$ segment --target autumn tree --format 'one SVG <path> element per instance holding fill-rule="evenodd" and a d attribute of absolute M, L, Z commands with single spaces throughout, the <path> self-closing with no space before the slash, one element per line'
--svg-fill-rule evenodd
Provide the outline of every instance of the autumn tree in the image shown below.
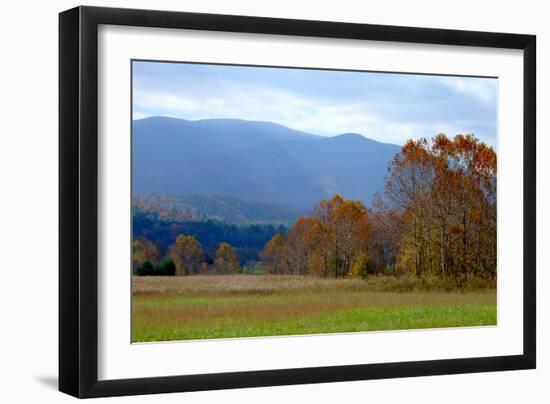
<path fill-rule="evenodd" d="M 400 267 L 412 267 L 418 277 L 427 272 L 459 278 L 469 273 L 486 276 L 494 276 L 496 269 L 496 155 L 493 149 L 482 143 L 472 135 L 458 135 L 451 139 L 440 133 L 429 146 L 427 140 L 409 141 L 391 163 L 386 181 L 386 200 L 388 209 L 398 220 L 382 218 L 381 222 L 393 221 L 400 234 L 397 262 Z M 377 228 L 375 240 L 380 236 Z"/>
<path fill-rule="evenodd" d="M 365 278 L 370 274 L 373 273 L 373 268 L 371 259 L 367 252 L 361 252 L 356 259 L 351 269 L 350 274 L 352 277 Z"/>
<path fill-rule="evenodd" d="M 168 255 L 172 260 L 175 265 L 177 275 L 187 275 L 199 273 L 202 260 L 203 262 L 203 252 L 200 243 L 192 236 L 179 235 L 175 242 L 169 249 Z"/>
<path fill-rule="evenodd" d="M 235 273 L 239 271 L 240 267 L 236 252 L 232 246 L 228 243 L 222 242 L 217 250 L 215 254 L 214 261 L 214 266 L 217 271 L 223 273 Z"/>
<path fill-rule="evenodd" d="M 317 232 L 319 228 L 316 218 L 310 217 L 300 217 L 294 224 L 289 231 L 285 241 L 286 245 L 286 256 L 288 263 L 290 273 L 301 275 L 311 273 L 311 264 L 310 260 L 316 250 L 318 241 Z"/>
<path fill-rule="evenodd" d="M 370 242 L 371 234 L 367 210 L 361 202 L 352 200 L 345 200 L 339 195 L 335 195 L 332 199 L 319 201 L 310 217 L 300 217 L 289 230 L 287 235 L 277 234 L 267 243 L 260 256 L 272 273 L 307 274 L 311 273 L 322 276 L 346 277 L 355 261 L 362 252 L 366 254 Z"/>
<path fill-rule="evenodd" d="M 332 232 L 331 237 L 334 250 L 332 255 L 337 258 L 335 265 L 335 276 L 347 277 L 352 265 L 360 253 L 367 253 L 369 247 L 371 232 L 368 215 L 366 208 L 360 201 L 350 200 L 346 200 L 341 202 L 334 211 L 331 220 L 331 226 Z"/>
<path fill-rule="evenodd" d="M 430 245 L 429 241 L 433 225 L 429 211 L 430 199 L 430 192 L 434 177 L 434 171 L 433 158 L 425 139 L 415 140 L 409 140 L 391 162 L 389 166 L 385 184 L 386 188 L 386 195 L 393 206 L 401 212 L 403 218 L 401 230 L 401 240 L 400 259 L 413 265 L 415 274 L 420 277 L 423 271 L 431 267 Z"/>
<path fill-rule="evenodd" d="M 400 247 L 401 240 L 402 216 L 397 209 L 393 209 L 385 203 L 378 194 L 374 199 L 372 208 L 369 213 L 369 219 L 371 230 L 371 243 L 369 248 L 371 264 L 374 273 L 388 273 L 397 274 L 396 262 Z"/>
<path fill-rule="evenodd" d="M 371 234 L 370 229 L 367 209 L 360 201 L 346 200 L 339 195 L 334 195 L 331 199 L 320 201 L 315 207 L 313 211 L 314 220 L 311 225 L 308 235 L 311 244 L 315 247 L 313 252 L 322 258 L 323 276 L 346 277 L 355 259 L 359 253 L 367 251 Z"/>
<path fill-rule="evenodd" d="M 340 195 L 336 194 L 330 199 L 326 200 L 322 200 L 313 208 L 313 216 L 315 219 L 315 224 L 312 230 L 312 237 L 315 247 L 315 254 L 319 256 L 322 260 L 315 260 L 318 262 L 322 261 L 322 272 L 324 277 L 333 276 L 338 277 L 340 269 L 343 265 L 343 261 L 341 247 L 341 243 L 343 235 L 342 230 L 337 223 L 340 208 L 344 204 L 344 200 Z"/>
<path fill-rule="evenodd" d="M 287 273 L 289 268 L 286 238 L 282 233 L 276 233 L 266 244 L 263 249 L 259 254 L 262 261 L 267 267 L 269 272 L 273 274 L 278 274 Z"/>
<path fill-rule="evenodd" d="M 440 204 L 436 204 L 436 212 L 441 224 L 440 250 L 441 274 L 450 273 L 455 276 L 469 272 L 473 272 L 477 274 L 494 276 L 496 269 L 496 155 L 493 149 L 480 142 L 473 135 L 457 135 L 452 141 L 443 135 L 439 135 L 434 139 L 433 152 L 438 158 L 438 180 L 434 184 L 434 200 L 444 201 L 442 210 Z"/>
<path fill-rule="evenodd" d="M 132 245 L 132 265 L 134 273 L 140 265 L 145 261 L 149 261 L 152 263 L 157 263 L 160 259 L 160 254 L 158 249 L 155 244 L 148 240 L 144 238 L 133 240 Z"/>

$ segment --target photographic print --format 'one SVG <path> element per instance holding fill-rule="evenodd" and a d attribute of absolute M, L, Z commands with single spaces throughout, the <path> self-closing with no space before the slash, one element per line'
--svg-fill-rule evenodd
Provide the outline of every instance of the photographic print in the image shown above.
<path fill-rule="evenodd" d="M 132 64 L 132 343 L 146 342 L 318 334 L 436 328 L 492 326 L 497 325 L 497 78 L 278 67 L 251 66 L 136 60 Z"/>

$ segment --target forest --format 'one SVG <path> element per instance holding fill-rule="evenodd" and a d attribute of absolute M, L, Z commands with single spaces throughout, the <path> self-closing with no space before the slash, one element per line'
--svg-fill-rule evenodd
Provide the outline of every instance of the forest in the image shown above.
<path fill-rule="evenodd" d="M 152 219 L 145 211 L 134 212 L 133 270 L 136 275 L 173 275 L 251 273 L 261 272 L 276 275 L 309 275 L 324 278 L 365 278 L 370 275 L 417 276 L 429 275 L 453 280 L 460 285 L 472 277 L 495 280 L 497 240 L 496 192 L 497 158 L 495 151 L 472 135 L 458 135 L 451 139 L 441 133 L 430 141 L 425 139 L 409 140 L 394 157 L 387 169 L 384 189 L 367 208 L 363 202 L 336 195 L 318 202 L 309 215 L 302 215 L 289 227 L 266 225 L 237 226 L 214 222 L 172 222 Z M 229 244 L 228 239 L 240 241 Z M 255 235 L 250 243 L 250 233 Z"/>

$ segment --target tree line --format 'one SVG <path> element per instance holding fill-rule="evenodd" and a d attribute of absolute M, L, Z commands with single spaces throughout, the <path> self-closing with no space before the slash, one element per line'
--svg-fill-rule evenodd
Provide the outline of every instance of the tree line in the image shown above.
<path fill-rule="evenodd" d="M 162 256 L 166 256 L 169 249 L 179 235 L 192 235 L 201 245 L 205 260 L 209 265 L 213 265 L 213 260 L 216 252 L 222 242 L 228 242 L 236 251 L 240 264 L 244 265 L 258 260 L 258 253 L 269 240 L 278 232 L 286 232 L 286 228 L 282 225 L 260 224 L 233 224 L 211 219 L 203 221 L 179 221 L 165 216 L 154 210 L 145 210 L 143 205 L 133 205 L 132 227 L 133 240 L 147 239 L 154 243 Z"/>
<path fill-rule="evenodd" d="M 179 235 L 169 249 L 165 257 L 161 260 L 161 255 L 156 245 L 152 242 L 144 238 L 132 241 L 132 256 L 133 274 L 138 275 L 172 276 L 179 275 L 190 275 L 204 273 L 236 273 L 240 270 L 240 266 L 235 249 L 229 243 L 221 242 L 215 254 L 212 264 L 209 264 L 205 259 L 201 244 L 193 236 L 187 235 Z"/>
<path fill-rule="evenodd" d="M 497 158 L 494 150 L 471 135 L 457 135 L 452 140 L 441 133 L 429 142 L 425 139 L 409 140 L 389 164 L 384 193 L 376 197 L 372 207 L 368 209 L 359 201 L 345 199 L 338 195 L 318 203 L 310 216 L 299 218 L 286 234 L 278 233 L 267 243 L 260 254 L 263 263 L 272 274 L 308 274 L 326 277 L 364 276 L 381 273 L 396 275 L 412 273 L 419 277 L 427 273 L 447 278 L 464 279 L 470 275 L 494 278 L 496 274 L 496 182 Z"/>

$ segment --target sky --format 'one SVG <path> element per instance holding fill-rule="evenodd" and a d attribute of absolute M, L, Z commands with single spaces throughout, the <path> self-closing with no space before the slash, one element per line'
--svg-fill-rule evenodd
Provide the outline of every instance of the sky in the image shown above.
<path fill-rule="evenodd" d="M 466 77 L 299 69 L 133 61 L 133 120 L 153 116 L 167 116 L 193 120 L 216 118 L 231 118 L 274 122 L 295 129 L 323 136 L 333 136 L 344 133 L 357 133 L 378 141 L 403 145 L 408 139 L 431 138 L 441 132 L 453 137 L 459 133 L 471 133 L 487 144 L 496 147 L 497 125 L 497 79 Z"/>

